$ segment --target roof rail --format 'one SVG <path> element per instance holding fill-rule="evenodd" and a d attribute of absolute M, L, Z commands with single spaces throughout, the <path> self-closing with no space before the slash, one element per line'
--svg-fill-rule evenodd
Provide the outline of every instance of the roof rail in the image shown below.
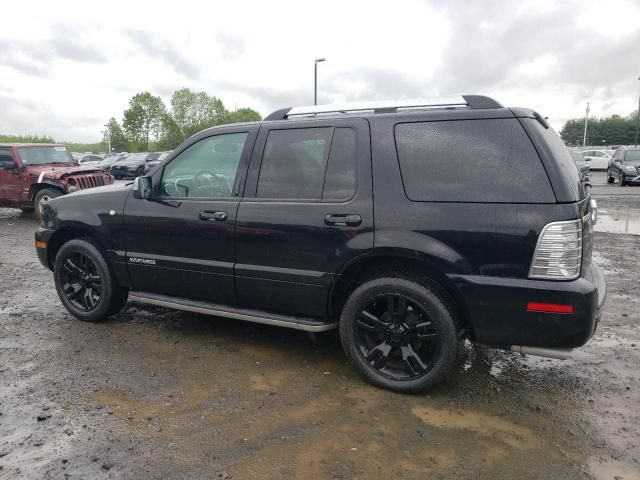
<path fill-rule="evenodd" d="M 346 104 L 324 105 L 318 105 L 287 108 L 276 110 L 265 118 L 266 121 L 275 120 L 283 120 L 291 118 L 307 116 L 316 116 L 320 114 L 330 114 L 353 113 L 370 111 L 374 113 L 392 113 L 401 110 L 443 108 L 455 108 L 466 107 L 474 109 L 487 109 L 502 108 L 501 104 L 489 97 L 476 95 L 458 95 L 460 96 L 437 97 L 433 98 L 384 101 L 362 102 Z"/>

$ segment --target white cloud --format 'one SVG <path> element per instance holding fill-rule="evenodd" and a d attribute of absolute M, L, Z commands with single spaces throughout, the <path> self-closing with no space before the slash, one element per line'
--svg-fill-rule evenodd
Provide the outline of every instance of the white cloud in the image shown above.
<path fill-rule="evenodd" d="M 640 85 L 637 47 L 640 43 L 640 7 L 636 1 L 531 0 L 511 3 L 495 0 L 478 2 L 409 0 L 400 2 L 327 0 L 320 2 L 281 1 L 183 2 L 136 2 L 115 0 L 99 6 L 87 1 L 22 1 L 4 5 L 4 17 L 18 20 L 3 23 L 0 40 L 0 132 L 49 134 L 60 140 L 98 141 L 103 124 L 112 116 L 120 119 L 131 95 L 146 89 L 168 101 L 173 90 L 185 86 L 219 96 L 229 108 L 251 106 L 265 115 L 275 108 L 312 102 L 313 59 L 323 55 L 328 61 L 319 66 L 319 97 L 321 102 L 468 93 L 490 94 L 506 105 L 533 107 L 548 115 L 557 129 L 566 119 L 582 115 L 586 101 L 591 101 L 593 115 L 626 114 L 634 110 Z"/>

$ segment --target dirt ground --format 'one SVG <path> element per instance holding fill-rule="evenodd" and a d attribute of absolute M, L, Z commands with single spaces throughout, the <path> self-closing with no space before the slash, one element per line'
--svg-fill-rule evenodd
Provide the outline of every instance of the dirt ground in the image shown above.
<path fill-rule="evenodd" d="M 640 479 L 640 363 L 639 234 L 597 232 L 595 257 L 607 274 L 609 294 L 601 324 L 594 338 L 565 362 L 467 347 L 464 362 L 447 383 L 424 395 L 400 395 L 369 386 L 347 365 L 335 331 L 313 337 L 301 332 L 131 304 L 120 314 L 101 324 L 83 324 L 67 314 L 55 294 L 52 275 L 37 262 L 33 242 L 36 220 L 15 210 L 0 209 L 0 478 L 118 478 L 351 479 L 396 478 Z M 605 226 L 640 218 L 640 194 L 598 198 Z"/>

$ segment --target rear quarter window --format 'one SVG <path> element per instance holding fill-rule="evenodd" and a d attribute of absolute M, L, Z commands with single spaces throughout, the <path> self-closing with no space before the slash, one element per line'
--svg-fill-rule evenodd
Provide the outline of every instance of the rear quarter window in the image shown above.
<path fill-rule="evenodd" d="M 396 125 L 395 133 L 398 156 L 405 191 L 408 198 L 414 201 L 504 203 L 555 203 L 555 197 L 544 168 L 530 140 L 517 119 L 483 119 L 479 120 L 464 120 L 406 123 Z"/>

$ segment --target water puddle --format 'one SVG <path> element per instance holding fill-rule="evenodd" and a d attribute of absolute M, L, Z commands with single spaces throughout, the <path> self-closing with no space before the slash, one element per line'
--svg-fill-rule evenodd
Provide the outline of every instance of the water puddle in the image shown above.
<path fill-rule="evenodd" d="M 599 212 L 597 222 L 594 228 L 595 231 L 600 232 L 618 233 L 636 235 L 640 235 L 640 215 L 632 215 L 637 212 L 631 211 L 631 215 L 628 211 L 623 212 L 617 211 L 612 214 L 603 210 Z"/>

